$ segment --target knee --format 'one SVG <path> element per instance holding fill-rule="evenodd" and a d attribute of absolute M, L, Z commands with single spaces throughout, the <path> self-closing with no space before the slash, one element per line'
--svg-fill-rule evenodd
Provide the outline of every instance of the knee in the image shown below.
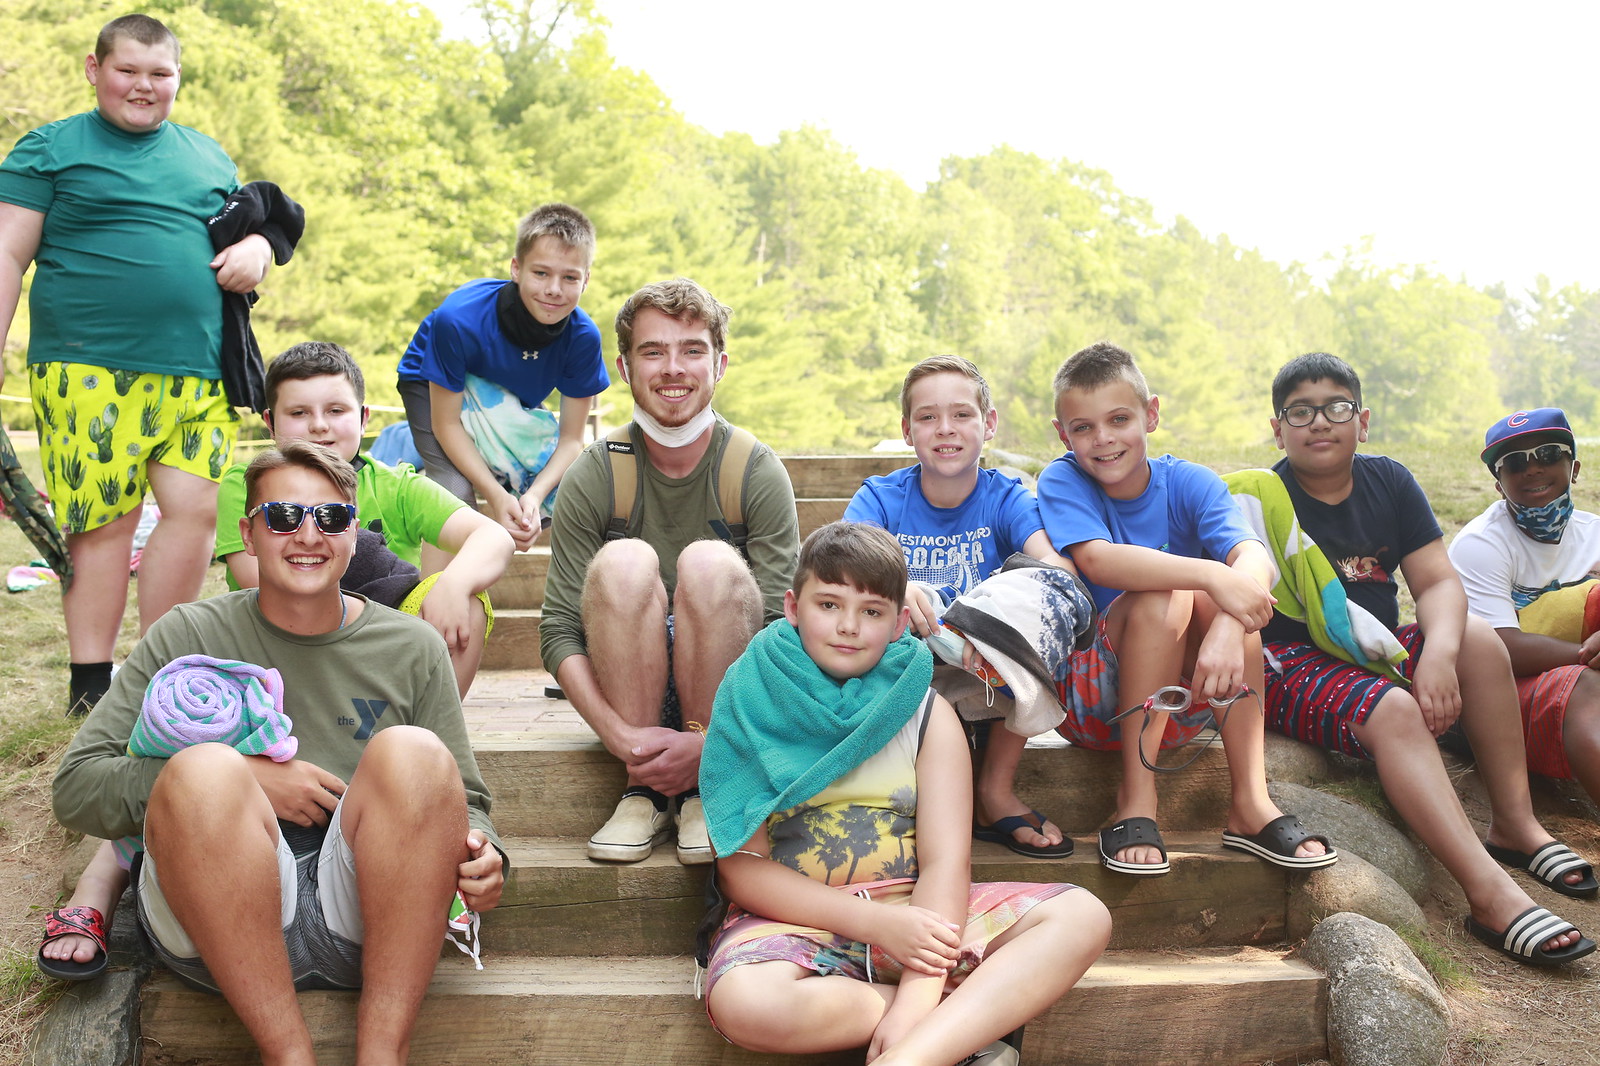
<path fill-rule="evenodd" d="M 1600 673 L 1585 668 L 1577 678 L 1568 701 L 1563 723 L 1563 731 L 1567 744 L 1580 743 L 1593 748 L 1600 748 Z"/>
<path fill-rule="evenodd" d="M 222 785 L 241 775 L 250 775 L 245 757 L 229 745 L 220 743 L 202 743 L 180 750 L 170 757 L 160 772 L 150 794 L 153 802 L 160 792 L 183 788 L 209 788 L 215 785 Z"/>
<path fill-rule="evenodd" d="M 582 598 L 582 610 L 586 618 L 597 612 L 612 610 L 638 611 L 641 602 L 658 597 L 665 612 L 665 594 L 661 584 L 659 558 L 652 547 L 640 539 L 625 539 L 605 543 L 591 560 L 585 576 Z"/>
<path fill-rule="evenodd" d="M 679 555 L 677 565 L 677 591 L 674 603 L 674 611 L 727 613 L 734 605 L 748 613 L 753 608 L 760 609 L 760 591 L 746 562 L 731 546 L 720 541 L 702 540 L 690 544 Z"/>
<path fill-rule="evenodd" d="M 1468 613 L 1463 632 L 1460 663 L 1502 669 L 1508 676 L 1511 672 L 1509 653 L 1501 637 L 1490 624 L 1481 618 Z"/>
<path fill-rule="evenodd" d="M 1123 611 L 1124 627 L 1138 633 L 1138 640 L 1147 640 L 1155 636 L 1164 635 L 1175 641 L 1184 638 L 1194 607 L 1194 593 L 1188 590 L 1150 590 L 1123 593 L 1119 600 L 1126 598 L 1127 604 Z"/>
<path fill-rule="evenodd" d="M 428 729 L 407 725 L 394 725 L 383 729 L 373 735 L 365 747 L 358 768 L 365 780 L 377 777 L 390 780 L 409 788 L 428 782 L 448 783 L 460 788 L 459 769 L 451 752 L 439 737 Z"/>
<path fill-rule="evenodd" d="M 1113 926 L 1112 917 L 1106 905 L 1089 891 L 1078 888 L 1060 894 L 1039 903 L 1029 910 L 1027 915 L 1035 926 L 1047 926 L 1083 940 L 1086 945 L 1096 947 L 1098 952 L 1103 951 L 1109 942 Z"/>
<path fill-rule="evenodd" d="M 208 815 L 227 817 L 256 797 L 264 798 L 244 756 L 230 746 L 222 743 L 204 743 L 180 750 L 168 759 L 151 788 L 146 815 L 147 827 L 176 817 L 190 824 Z"/>
<path fill-rule="evenodd" d="M 1411 693 L 1393 686 L 1379 699 L 1364 722 L 1351 728 L 1357 739 L 1376 759 L 1384 747 L 1394 744 L 1434 744 L 1434 739 L 1427 727 L 1419 705 Z"/>
<path fill-rule="evenodd" d="M 730 1041 L 748 1050 L 765 1053 L 781 1053 L 794 1047 L 795 1043 L 789 1016 L 780 1010 L 774 1010 L 774 999 L 759 987 L 761 982 L 746 979 L 754 976 L 740 971 L 745 967 L 736 967 L 721 978 L 709 996 L 708 1005 L 717 1029 Z"/>

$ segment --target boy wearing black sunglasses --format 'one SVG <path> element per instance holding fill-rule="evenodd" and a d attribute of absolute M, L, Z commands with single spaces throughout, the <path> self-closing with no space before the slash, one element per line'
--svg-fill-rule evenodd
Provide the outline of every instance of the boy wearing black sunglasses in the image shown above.
<path fill-rule="evenodd" d="M 1591 797 L 1600 801 L 1600 634 L 1595 632 L 1600 606 L 1600 515 L 1575 509 L 1571 489 L 1581 467 L 1571 426 L 1559 407 L 1510 413 L 1488 429 L 1481 457 L 1494 476 L 1499 499 L 1462 529 L 1448 550 L 1465 586 L 1470 611 L 1496 629 L 1510 656 L 1521 704 L 1529 770 L 1546 776 L 1577 780 Z"/>
<path fill-rule="evenodd" d="M 444 917 L 457 891 L 474 912 L 496 907 L 504 882 L 505 859 L 488 816 L 489 796 L 470 749 L 444 641 L 428 624 L 342 591 L 339 582 L 355 550 L 356 474 L 333 450 L 302 440 L 259 454 L 246 472 L 245 544 L 259 564 L 259 587 L 178 606 L 151 627 L 76 735 L 53 782 L 54 810 L 64 825 L 105 839 L 143 832 L 146 850 L 134 871 L 139 922 L 164 964 L 187 982 L 224 995 L 270 1062 L 312 1061 L 312 1038 L 292 994 L 310 988 L 362 988 L 356 1043 L 373 1061 L 403 1061 L 418 1008 L 438 960 Z M 282 675 L 276 709 L 289 717 L 297 747 L 281 762 L 216 743 L 196 743 L 165 759 L 128 753 L 150 679 L 163 667 L 187 655 L 254 664 Z"/>
<path fill-rule="evenodd" d="M 1444 549 L 1441 531 L 1421 487 L 1402 465 L 1386 457 L 1356 453 L 1367 434 L 1371 412 L 1361 405 L 1360 379 L 1346 362 L 1324 352 L 1294 358 L 1279 371 L 1272 385 L 1272 431 L 1285 456 L 1265 480 L 1244 471 L 1226 478 L 1241 501 L 1269 517 L 1280 507 L 1280 525 L 1293 527 L 1293 546 L 1279 557 L 1321 556 L 1326 578 L 1296 579 L 1295 570 L 1314 572 L 1318 563 L 1283 564 L 1273 617 L 1261 631 L 1267 661 L 1265 710 L 1268 726 L 1296 739 L 1374 761 L 1389 802 L 1459 883 L 1470 902 L 1469 929 L 1477 938 L 1520 963 L 1543 966 L 1569 963 L 1595 950 L 1577 928 L 1538 905 L 1495 862 L 1528 870 L 1549 888 L 1570 896 L 1594 896 L 1597 890 L 1591 866 L 1545 832 L 1532 810 L 1515 687 L 1505 651 L 1489 625 L 1468 615 L 1462 585 Z M 1434 740 L 1458 721 L 1478 754 L 1478 771 L 1490 798 L 1491 818 L 1484 845 L 1461 807 Z M 1403 574 L 1415 603 L 1417 624 L 1400 625 L 1396 572 Z"/>

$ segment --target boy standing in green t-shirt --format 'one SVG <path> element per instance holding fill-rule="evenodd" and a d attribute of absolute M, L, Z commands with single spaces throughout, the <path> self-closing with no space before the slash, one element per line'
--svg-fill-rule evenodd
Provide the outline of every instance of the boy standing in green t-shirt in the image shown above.
<path fill-rule="evenodd" d="M 146 493 L 152 491 L 163 515 L 141 556 L 141 632 L 175 604 L 196 599 L 203 582 L 215 518 L 216 484 L 231 451 L 237 418 L 221 389 L 222 292 L 249 293 L 260 283 L 274 254 L 267 238 L 255 233 L 216 254 L 206 224 L 237 186 L 236 168 L 220 146 L 200 133 L 167 121 L 180 81 L 180 45 L 169 29 L 147 15 L 125 15 L 104 26 L 84 70 L 95 90 L 96 108 L 26 133 L 0 165 L 0 345 L 9 331 L 29 264 L 38 263 L 30 295 L 29 382 L 40 437 L 45 486 L 66 539 L 76 580 L 62 594 L 70 654 L 69 713 L 85 713 L 109 686 L 112 654 L 126 604 L 131 549 Z"/>

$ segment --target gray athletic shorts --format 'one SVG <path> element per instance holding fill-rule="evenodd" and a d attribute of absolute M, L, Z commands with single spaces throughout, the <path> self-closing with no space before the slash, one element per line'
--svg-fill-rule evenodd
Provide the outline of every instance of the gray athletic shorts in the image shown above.
<path fill-rule="evenodd" d="M 300 991 L 312 989 L 353 989 L 361 986 L 361 947 L 363 932 L 353 854 L 341 831 L 342 799 L 325 831 L 281 822 L 277 848 L 282 928 L 295 988 Z M 193 943 L 162 894 L 157 869 L 149 853 L 144 852 L 137 875 L 137 918 L 163 963 L 187 984 L 216 994 L 219 990 Z"/>

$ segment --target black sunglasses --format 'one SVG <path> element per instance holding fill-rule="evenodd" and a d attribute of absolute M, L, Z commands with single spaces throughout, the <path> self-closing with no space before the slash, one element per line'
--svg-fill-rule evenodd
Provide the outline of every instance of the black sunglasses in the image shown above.
<path fill-rule="evenodd" d="M 1497 476 L 1502 472 L 1519 475 L 1526 471 L 1531 463 L 1546 466 L 1552 465 L 1573 454 L 1569 446 L 1558 443 L 1548 443 L 1532 448 L 1505 452 L 1496 462 L 1495 471 Z"/>
<path fill-rule="evenodd" d="M 247 518 L 252 519 L 263 512 L 267 529 L 275 534 L 290 535 L 299 531 L 307 515 L 311 515 L 318 530 L 327 535 L 345 534 L 354 526 L 357 513 L 357 506 L 346 503 L 331 503 L 311 505 L 280 501 L 272 501 L 259 504 L 247 513 Z"/>

